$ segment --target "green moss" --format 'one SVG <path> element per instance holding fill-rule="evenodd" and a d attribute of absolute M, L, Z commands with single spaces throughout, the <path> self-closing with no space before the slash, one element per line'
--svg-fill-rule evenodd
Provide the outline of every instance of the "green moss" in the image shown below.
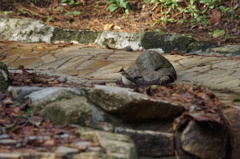
<path fill-rule="evenodd" d="M 164 34 L 153 32 L 147 32 L 141 42 L 142 46 L 146 49 L 158 48 L 162 48 L 163 49 L 165 53 L 169 53 L 174 50 L 176 50 L 182 52 L 186 52 L 187 50 L 187 46 L 193 41 L 195 40 L 190 37 L 186 36 L 181 36 L 183 35 L 173 33 L 171 34 Z"/>
<path fill-rule="evenodd" d="M 187 52 L 195 51 L 199 50 L 206 51 L 206 50 L 211 48 L 219 46 L 216 44 L 216 43 L 208 41 L 194 41 L 192 42 L 188 45 Z"/>
<path fill-rule="evenodd" d="M 81 30 L 83 31 L 75 30 L 70 30 L 58 28 L 55 28 L 53 32 L 53 37 L 51 38 L 51 42 L 60 41 L 69 42 L 74 41 L 78 41 L 80 43 L 91 43 L 95 42 L 95 41 L 98 36 L 100 32 L 89 31 Z"/>
<path fill-rule="evenodd" d="M 107 45 L 106 44 L 110 46 L 110 47 L 114 47 L 116 45 L 117 41 L 113 38 L 108 38 L 110 39 L 104 39 L 103 44 L 103 45 Z"/>

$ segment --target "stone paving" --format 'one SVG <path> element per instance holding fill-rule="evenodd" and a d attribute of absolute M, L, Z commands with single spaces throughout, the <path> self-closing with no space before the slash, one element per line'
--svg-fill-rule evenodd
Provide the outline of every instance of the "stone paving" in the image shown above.
<path fill-rule="evenodd" d="M 5 63 L 11 68 L 23 65 L 27 68 L 34 69 L 38 71 L 48 71 L 53 73 L 57 73 L 95 81 L 105 81 L 111 83 L 113 83 L 120 78 L 119 70 L 122 68 L 126 68 L 130 66 L 133 61 L 140 55 L 140 51 L 129 52 L 124 50 L 104 49 L 96 48 L 90 45 L 76 44 L 70 45 L 39 43 L 28 43 L 12 42 L 0 40 L 0 60 Z M 213 90 L 217 90 L 216 94 L 220 95 L 220 98 L 229 102 L 233 99 L 240 98 L 240 58 L 232 57 L 203 56 L 191 55 L 179 55 L 161 54 L 172 63 L 176 70 L 178 75 L 178 79 L 177 83 L 183 83 L 185 82 L 193 84 L 201 84 L 206 86 Z"/>

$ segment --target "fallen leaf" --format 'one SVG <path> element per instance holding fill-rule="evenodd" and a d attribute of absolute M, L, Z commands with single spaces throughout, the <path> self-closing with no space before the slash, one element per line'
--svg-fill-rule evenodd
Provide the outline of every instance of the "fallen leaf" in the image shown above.
<path fill-rule="evenodd" d="M 211 19 L 209 20 L 212 25 L 213 23 L 213 25 L 219 22 L 221 18 L 222 14 L 221 16 L 221 12 L 215 9 L 212 11 Z"/>
<path fill-rule="evenodd" d="M 6 56 L 0 56 L 0 60 L 2 60 L 6 58 Z"/>
<path fill-rule="evenodd" d="M 113 26 L 113 24 L 105 24 L 104 27 L 105 32 L 106 31 L 111 29 Z"/>

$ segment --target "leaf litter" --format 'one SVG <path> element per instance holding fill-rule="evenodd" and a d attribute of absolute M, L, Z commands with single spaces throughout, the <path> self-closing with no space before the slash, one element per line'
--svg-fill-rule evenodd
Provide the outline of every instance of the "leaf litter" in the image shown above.
<path fill-rule="evenodd" d="M 11 95 L 7 93 L 0 93 L 0 152 L 11 152 L 15 151 L 20 152 L 54 152 L 58 147 L 63 145 L 68 147 L 75 148 L 80 152 L 88 151 L 89 148 L 96 147 L 102 151 L 105 151 L 97 145 L 100 145 L 96 141 L 92 141 L 81 136 L 81 134 L 75 132 L 78 130 L 78 126 L 69 124 L 64 126 L 59 126 L 53 125 L 53 123 L 45 120 L 37 114 L 33 114 L 29 107 L 31 103 L 30 99 L 26 99 L 25 103 L 19 106 L 14 106 Z M 34 73 L 36 72 L 31 73 L 26 69 L 22 66 L 19 66 L 19 69 L 23 72 L 19 73 L 10 73 L 11 78 L 13 86 L 28 86 L 51 87 L 81 87 L 84 85 L 77 83 L 63 83 L 56 81 L 60 76 L 53 76 L 40 74 Z M 80 147 L 78 144 L 82 142 L 88 142 L 89 144 L 84 147 Z"/>
<path fill-rule="evenodd" d="M 201 122 L 206 122 L 218 124 L 223 125 L 228 123 L 224 117 L 223 118 L 222 111 L 221 111 L 224 107 L 228 107 L 228 105 L 221 103 L 215 94 L 214 94 L 209 90 L 205 87 L 201 85 L 195 85 L 181 84 L 183 85 L 179 85 L 157 86 L 152 86 L 148 88 L 145 92 L 145 93 L 155 99 L 161 99 L 169 101 L 171 103 L 176 103 L 181 105 L 185 108 L 185 112 L 179 117 L 175 120 L 175 124 L 174 127 L 178 128 L 186 122 L 190 120 L 193 120 Z"/>

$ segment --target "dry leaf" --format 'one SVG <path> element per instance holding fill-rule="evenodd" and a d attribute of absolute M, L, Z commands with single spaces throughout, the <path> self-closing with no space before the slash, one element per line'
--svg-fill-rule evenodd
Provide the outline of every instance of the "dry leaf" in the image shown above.
<path fill-rule="evenodd" d="M 6 58 L 6 56 L 0 56 L 0 60 L 2 60 Z"/>
<path fill-rule="evenodd" d="M 219 22 L 221 18 L 221 12 L 215 9 L 215 10 L 212 11 L 211 19 L 209 20 L 211 24 L 215 24 Z"/>
<path fill-rule="evenodd" d="M 111 29 L 113 26 L 113 24 L 105 24 L 104 27 L 105 32 L 106 31 Z"/>

